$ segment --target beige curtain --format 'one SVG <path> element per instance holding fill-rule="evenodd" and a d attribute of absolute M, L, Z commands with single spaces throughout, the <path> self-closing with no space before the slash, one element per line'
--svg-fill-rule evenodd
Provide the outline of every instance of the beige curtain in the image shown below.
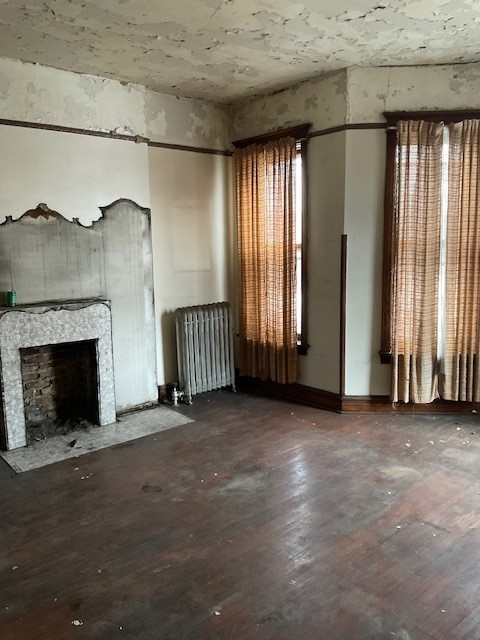
<path fill-rule="evenodd" d="M 393 298 L 392 325 L 392 401 L 427 403 L 438 397 L 437 348 L 438 279 L 439 273 L 441 203 L 442 151 L 442 135 L 443 125 L 421 121 L 399 121 L 397 127 L 397 159 L 396 164 L 393 233 L 393 271 L 392 276 Z"/>
<path fill-rule="evenodd" d="M 479 373 L 480 333 L 480 218 L 479 174 L 480 121 L 475 119 L 449 125 L 449 166 L 446 287 L 446 309 L 445 376 L 442 395 L 445 399 L 480 402 L 480 377 Z"/>
<path fill-rule="evenodd" d="M 237 211 L 237 225 L 239 281 L 240 341 L 240 374 L 267 379 L 282 383 L 292 383 L 298 379 L 296 307 L 295 201 L 295 175 L 296 143 L 293 138 L 284 138 L 265 145 L 254 145 L 235 151 Z"/>

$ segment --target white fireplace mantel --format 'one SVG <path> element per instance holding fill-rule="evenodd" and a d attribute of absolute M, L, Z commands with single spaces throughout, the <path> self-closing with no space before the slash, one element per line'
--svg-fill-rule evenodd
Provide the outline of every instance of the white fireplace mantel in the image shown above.
<path fill-rule="evenodd" d="M 96 341 L 96 360 L 98 387 L 97 391 L 99 420 L 100 426 L 116 422 L 115 394 L 113 368 L 111 310 L 109 300 L 85 300 L 80 301 L 46 303 L 8 308 L 0 307 L 0 387 L 1 395 L 0 432 L 3 446 L 7 449 L 15 449 L 26 445 L 26 435 L 20 349 L 25 348 L 79 341 L 92 340 Z"/>

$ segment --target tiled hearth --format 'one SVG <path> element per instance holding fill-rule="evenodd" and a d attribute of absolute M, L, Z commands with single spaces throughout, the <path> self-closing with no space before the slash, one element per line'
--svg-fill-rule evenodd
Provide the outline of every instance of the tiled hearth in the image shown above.
<path fill-rule="evenodd" d="M 110 303 L 105 300 L 78 301 L 27 305 L 11 308 L 0 308 L 0 382 L 1 394 L 0 435 L 3 448 L 12 449 L 25 446 L 26 442 L 24 395 L 20 350 L 35 347 L 94 340 L 95 346 L 98 409 L 99 425 L 113 424 L 116 418 L 111 329 L 111 314 Z"/>

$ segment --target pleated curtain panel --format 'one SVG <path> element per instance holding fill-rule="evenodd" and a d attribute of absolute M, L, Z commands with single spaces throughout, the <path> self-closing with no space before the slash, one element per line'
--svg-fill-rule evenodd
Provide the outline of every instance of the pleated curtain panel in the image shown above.
<path fill-rule="evenodd" d="M 448 213 L 447 245 L 446 309 L 445 372 L 442 395 L 446 400 L 480 401 L 480 290 L 480 217 L 479 170 L 480 120 L 468 120 L 449 125 Z"/>
<path fill-rule="evenodd" d="M 254 144 L 234 152 L 236 172 L 237 235 L 238 255 L 240 374 L 281 383 L 292 383 L 298 379 L 296 296 L 295 193 L 295 177 L 296 143 L 294 138 L 287 137 L 264 144 Z"/>
<path fill-rule="evenodd" d="M 479 288 L 480 254 L 479 146 L 479 120 L 469 120 L 449 125 L 422 121 L 398 121 L 397 126 L 397 148 L 394 197 L 392 298 L 392 378 L 391 397 L 393 402 L 430 403 L 436 398 L 480 402 L 479 351 L 480 303 Z"/>

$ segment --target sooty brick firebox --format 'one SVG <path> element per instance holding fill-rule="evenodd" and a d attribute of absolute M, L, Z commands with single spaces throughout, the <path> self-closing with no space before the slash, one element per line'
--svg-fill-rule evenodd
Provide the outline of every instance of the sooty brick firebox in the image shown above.
<path fill-rule="evenodd" d="M 93 424 L 98 423 L 96 361 L 96 345 L 94 340 L 89 340 L 20 349 L 27 441 L 66 431 L 69 424 L 71 429 L 80 417 Z"/>

